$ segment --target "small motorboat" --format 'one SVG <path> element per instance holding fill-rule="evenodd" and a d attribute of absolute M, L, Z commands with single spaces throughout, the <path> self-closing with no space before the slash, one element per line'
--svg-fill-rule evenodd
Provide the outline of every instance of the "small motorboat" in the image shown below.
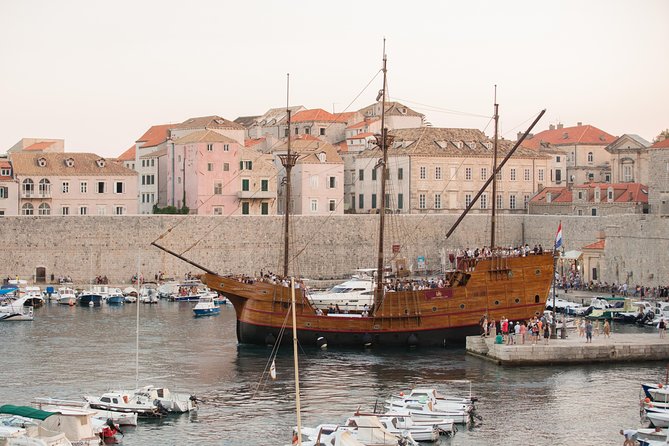
<path fill-rule="evenodd" d="M 83 396 L 92 409 L 99 409 L 117 412 L 135 413 L 140 417 L 159 417 L 165 414 L 167 411 L 157 406 L 154 401 L 143 395 L 139 395 L 132 392 L 120 391 L 111 391 L 103 394 L 99 397 L 93 396 Z"/>
<path fill-rule="evenodd" d="M 380 424 L 390 432 L 396 435 L 404 434 L 404 433 L 409 432 L 412 438 L 417 441 L 436 442 L 439 437 L 439 431 L 436 425 L 432 424 L 428 425 L 417 425 L 413 423 L 410 417 L 390 416 L 388 417 L 379 417 Z"/>
<path fill-rule="evenodd" d="M 665 428 L 669 427 L 669 412 L 650 412 L 646 409 L 646 416 L 651 423 L 655 427 Z"/>
<path fill-rule="evenodd" d="M 220 308 L 214 302 L 213 298 L 210 296 L 202 296 L 198 302 L 193 309 L 195 316 L 200 316 L 215 315 L 220 313 Z"/>
<path fill-rule="evenodd" d="M 0 321 L 30 321 L 34 320 L 33 307 L 24 305 L 25 296 L 13 301 L 6 302 L 4 305 L 0 305 Z"/>
<path fill-rule="evenodd" d="M 42 294 L 42 290 L 37 286 L 26 286 L 24 296 L 26 299 L 24 303 L 25 306 L 30 306 L 34 308 L 38 308 L 44 306 L 44 298 Z"/>
<path fill-rule="evenodd" d="M 53 412 L 58 412 L 64 409 L 79 409 L 92 410 L 96 413 L 92 416 L 99 420 L 105 421 L 110 419 L 115 424 L 121 426 L 137 426 L 137 414 L 132 412 L 118 412 L 101 409 L 92 409 L 87 401 L 81 401 L 65 400 L 49 398 L 35 398 L 31 404 L 41 410 Z"/>
<path fill-rule="evenodd" d="M 181 392 L 172 392 L 168 389 L 163 387 L 157 387 L 149 385 L 135 390 L 134 394 L 147 398 L 163 409 L 165 409 L 170 412 L 181 413 L 193 411 L 197 409 L 197 398 L 189 393 Z"/>
<path fill-rule="evenodd" d="M 102 295 L 95 293 L 85 291 L 79 295 L 78 300 L 80 306 L 101 306 L 103 299 Z"/>
<path fill-rule="evenodd" d="M 75 290 L 71 288 L 67 287 L 62 287 L 58 289 L 58 296 L 57 300 L 58 304 L 72 306 L 76 305 L 77 299 Z"/>
<path fill-rule="evenodd" d="M 158 304 L 159 300 L 157 288 L 157 284 L 150 282 L 145 282 L 140 290 L 139 295 L 139 302 L 146 304 Z"/>

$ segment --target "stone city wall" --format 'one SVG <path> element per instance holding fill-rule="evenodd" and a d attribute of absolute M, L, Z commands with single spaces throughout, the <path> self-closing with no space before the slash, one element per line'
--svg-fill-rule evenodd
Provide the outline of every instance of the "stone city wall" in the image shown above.
<path fill-rule="evenodd" d="M 38 267 L 45 268 L 47 282 L 53 276 L 70 275 L 75 282 L 84 283 L 99 275 L 106 275 L 112 283 L 127 283 L 138 270 L 147 278 L 161 270 L 169 277 L 182 277 L 186 272 L 199 273 L 198 269 L 149 245 L 163 234 L 159 243 L 199 264 L 222 274 L 235 273 L 257 274 L 261 269 L 281 273 L 283 254 L 283 216 L 134 216 L 36 217 L 30 216 L 0 218 L 0 240 L 4 253 L 0 268 L 0 277 L 34 278 Z M 496 232 L 498 245 L 539 244 L 551 248 L 559 221 L 563 223 L 565 249 L 570 250 L 595 242 L 599 236 L 606 235 L 606 247 L 601 274 L 604 281 L 619 283 L 628 279 L 630 284 L 643 283 L 647 285 L 669 284 L 669 219 L 648 215 L 620 215 L 605 217 L 526 215 L 504 216 L 498 219 Z M 291 251 L 298 259 L 292 262 L 292 273 L 312 279 L 343 278 L 357 268 L 374 268 L 377 262 L 377 215 L 310 216 L 293 217 Z M 424 257 L 427 269 L 436 270 L 447 263 L 450 249 L 489 246 L 490 216 L 468 215 L 447 241 L 445 235 L 458 216 L 429 214 L 425 215 L 393 215 L 386 219 L 385 249 L 390 253 L 393 244 L 401 244 L 401 253 L 415 269 L 419 255 Z"/>

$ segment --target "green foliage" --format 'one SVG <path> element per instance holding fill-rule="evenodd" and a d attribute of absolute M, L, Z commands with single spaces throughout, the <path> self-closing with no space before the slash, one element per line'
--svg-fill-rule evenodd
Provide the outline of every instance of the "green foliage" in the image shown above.
<path fill-rule="evenodd" d="M 655 138 L 653 142 L 656 143 L 664 140 L 668 138 L 669 138 L 669 129 L 665 129 L 657 136 Z"/>
<path fill-rule="evenodd" d="M 189 208 L 185 206 L 181 208 L 177 208 L 174 206 L 167 206 L 163 208 L 161 208 L 154 204 L 153 209 L 153 214 L 188 214 L 189 212 Z"/>

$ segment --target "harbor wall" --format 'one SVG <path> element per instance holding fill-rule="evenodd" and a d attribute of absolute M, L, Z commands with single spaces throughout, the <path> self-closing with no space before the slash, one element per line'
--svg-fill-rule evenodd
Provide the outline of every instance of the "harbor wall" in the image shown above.
<path fill-rule="evenodd" d="M 1 217 L 0 222 L 0 241 L 4 253 L 0 268 L 0 277 L 34 278 L 38 267 L 44 268 L 48 282 L 54 276 L 69 275 L 75 281 L 84 283 L 97 276 L 105 275 L 114 283 L 127 283 L 138 270 L 147 278 L 163 270 L 168 277 L 182 277 L 186 272 L 199 273 L 198 269 L 152 246 L 154 240 L 197 263 L 222 274 L 235 273 L 257 274 L 261 270 L 282 273 L 283 245 L 283 216 L 177 216 L 151 215 L 147 216 L 127 216 L 43 217 L 33 216 Z M 601 280 L 608 282 L 653 285 L 669 283 L 669 219 L 651 215 L 621 215 L 601 217 L 528 215 L 505 215 L 497 220 L 497 245 L 514 246 L 525 243 L 552 247 L 558 222 L 562 221 L 565 250 L 576 250 L 605 236 L 606 246 L 601 262 Z M 344 277 L 357 268 L 376 267 L 378 239 L 376 232 L 378 215 L 340 215 L 336 216 L 297 216 L 292 219 L 291 273 L 314 279 L 336 279 Z M 427 214 L 423 215 L 394 215 L 386 220 L 385 250 L 390 253 L 394 244 L 400 244 L 400 256 L 407 258 L 407 264 L 415 269 L 420 257 L 424 257 L 427 269 L 437 270 L 448 263 L 448 252 L 460 248 L 490 245 L 490 216 L 468 215 L 448 240 L 445 235 L 458 216 Z"/>

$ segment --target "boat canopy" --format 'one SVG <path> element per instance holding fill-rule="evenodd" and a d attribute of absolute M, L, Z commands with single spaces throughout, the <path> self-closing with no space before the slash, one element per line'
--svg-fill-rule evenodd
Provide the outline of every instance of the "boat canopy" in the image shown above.
<path fill-rule="evenodd" d="M 562 259 L 571 260 L 576 260 L 580 259 L 583 254 L 583 252 L 581 251 L 575 250 L 571 250 L 566 252 L 561 256 Z"/>
<path fill-rule="evenodd" d="M 0 413 L 22 416 L 23 417 L 41 420 L 44 420 L 49 417 L 57 414 L 60 412 L 52 412 L 36 409 L 32 407 L 26 406 L 4 405 L 0 407 Z"/>
<path fill-rule="evenodd" d="M 16 287 L 12 287 L 10 288 L 4 288 L 0 289 L 0 295 L 4 295 L 12 293 L 16 291 L 17 289 Z"/>

